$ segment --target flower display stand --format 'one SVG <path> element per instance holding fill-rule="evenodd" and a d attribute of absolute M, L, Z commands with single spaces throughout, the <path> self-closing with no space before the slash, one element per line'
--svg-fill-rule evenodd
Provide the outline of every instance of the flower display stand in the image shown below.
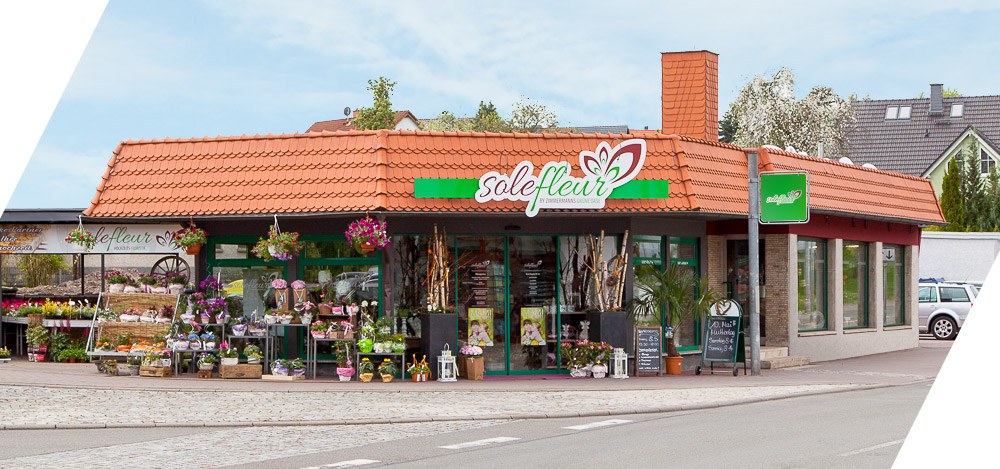
<path fill-rule="evenodd" d="M 262 366 L 259 364 L 238 364 L 236 365 L 220 365 L 220 377 L 224 379 L 262 379 Z"/>
<path fill-rule="evenodd" d="M 139 370 L 139 376 L 146 377 L 160 377 L 160 378 L 173 376 L 173 371 L 171 367 L 161 367 L 145 366 L 141 366 Z"/>

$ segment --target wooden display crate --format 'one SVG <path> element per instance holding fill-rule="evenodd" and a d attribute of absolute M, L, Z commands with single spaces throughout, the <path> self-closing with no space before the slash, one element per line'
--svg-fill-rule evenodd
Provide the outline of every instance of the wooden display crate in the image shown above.
<path fill-rule="evenodd" d="M 172 367 L 163 367 L 141 366 L 139 372 L 139 376 L 148 377 L 169 377 L 173 376 Z"/>
<path fill-rule="evenodd" d="M 283 376 L 267 374 L 262 376 L 262 380 L 285 381 L 304 380 L 306 375 L 290 376 Z"/>
<path fill-rule="evenodd" d="M 239 364 L 235 365 L 220 365 L 220 377 L 224 379 L 261 379 L 262 375 L 262 365 L 258 364 Z"/>
<path fill-rule="evenodd" d="M 204 379 L 208 379 L 212 378 L 213 372 L 212 370 L 198 370 L 197 373 L 198 378 Z"/>

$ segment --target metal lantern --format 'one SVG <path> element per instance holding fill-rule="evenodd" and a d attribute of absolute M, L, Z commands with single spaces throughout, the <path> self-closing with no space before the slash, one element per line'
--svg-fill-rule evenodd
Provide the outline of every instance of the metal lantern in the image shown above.
<path fill-rule="evenodd" d="M 438 358 L 438 376 L 437 380 L 440 382 L 453 382 L 457 381 L 456 372 L 456 357 L 451 353 L 449 344 L 446 343 L 442 349 L 441 354 Z"/>
<path fill-rule="evenodd" d="M 627 366 L 627 356 L 623 348 L 615 348 L 613 354 L 614 372 L 613 370 L 612 378 L 623 379 L 628 379 Z"/>

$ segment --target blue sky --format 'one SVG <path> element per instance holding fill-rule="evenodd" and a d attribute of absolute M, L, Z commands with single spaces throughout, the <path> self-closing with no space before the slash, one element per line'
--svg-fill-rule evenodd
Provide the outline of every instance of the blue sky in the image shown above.
<path fill-rule="evenodd" d="M 460 115 L 474 114 L 480 100 L 492 100 L 505 115 L 521 94 L 549 106 L 563 125 L 627 124 L 632 128 L 660 128 L 660 52 L 707 49 L 720 54 L 720 104 L 723 112 L 743 84 L 756 75 L 772 74 L 785 65 L 795 73 L 797 94 L 803 95 L 815 85 L 831 86 L 842 97 L 854 92 L 876 98 L 915 97 L 938 81 L 967 95 L 998 95 L 1000 5 L 944 2 L 847 2 L 834 6 L 809 2 L 650 2 L 631 2 L 610 7 L 608 2 L 518 2 L 482 6 L 464 2 L 417 5 L 412 2 L 296 2 L 252 1 L 128 2 L 111 0 L 8 206 L 21 208 L 87 207 L 117 142 L 128 139 L 302 132 L 315 121 L 341 118 L 344 106 L 355 108 L 372 104 L 366 80 L 384 75 L 397 82 L 392 99 L 395 109 L 408 109 L 423 119 L 448 110 Z"/>

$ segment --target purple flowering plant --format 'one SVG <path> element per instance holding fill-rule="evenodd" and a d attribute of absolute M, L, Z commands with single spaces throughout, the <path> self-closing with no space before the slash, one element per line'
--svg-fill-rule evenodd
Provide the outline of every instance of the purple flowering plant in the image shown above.
<path fill-rule="evenodd" d="M 352 222 L 345 234 L 348 242 L 352 243 L 358 252 L 362 252 L 361 245 L 366 243 L 373 246 L 377 249 L 382 249 L 386 247 L 391 243 L 387 231 L 387 223 L 376 220 L 366 215 L 366 217 Z"/>

